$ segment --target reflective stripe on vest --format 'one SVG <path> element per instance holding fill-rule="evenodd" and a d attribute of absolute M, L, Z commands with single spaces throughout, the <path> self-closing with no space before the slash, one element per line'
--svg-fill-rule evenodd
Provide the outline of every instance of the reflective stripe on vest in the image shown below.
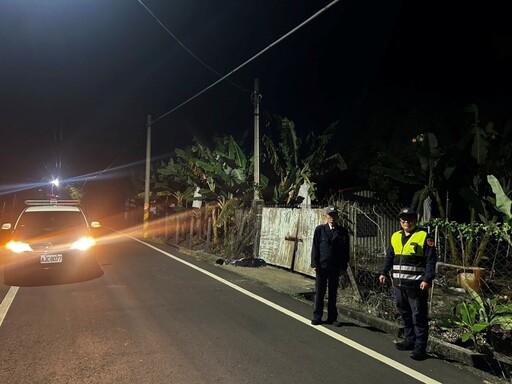
<path fill-rule="evenodd" d="M 424 247 L 428 233 L 422 230 L 418 230 L 409 236 L 406 243 L 402 245 L 402 231 L 395 232 L 392 236 L 391 242 L 395 255 L 393 266 L 393 278 L 399 280 L 399 285 L 414 286 L 416 281 L 423 281 L 425 277 L 425 251 Z"/>

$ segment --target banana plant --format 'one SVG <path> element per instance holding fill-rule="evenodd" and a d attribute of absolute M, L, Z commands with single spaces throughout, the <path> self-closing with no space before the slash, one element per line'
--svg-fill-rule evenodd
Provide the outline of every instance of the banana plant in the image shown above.
<path fill-rule="evenodd" d="M 446 219 L 446 213 L 439 192 L 438 185 L 442 185 L 446 184 L 456 169 L 454 157 L 458 156 L 458 151 L 444 150 L 439 144 L 436 136 L 433 132 L 428 132 L 423 134 L 418 135 L 411 140 L 415 144 L 413 153 L 417 161 L 399 158 L 393 155 L 382 153 L 380 156 L 380 164 L 371 167 L 371 172 L 382 177 L 390 178 L 404 184 L 415 185 L 420 188 L 414 193 L 412 200 L 412 205 L 422 217 L 425 213 L 423 209 L 425 200 L 430 197 L 434 200 L 440 219 Z M 446 233 L 449 244 L 451 262 L 455 262 L 457 258 L 457 249 L 454 237 L 450 231 Z"/>
<path fill-rule="evenodd" d="M 179 207 L 183 207 L 186 203 L 186 202 L 191 200 L 194 194 L 195 188 L 191 187 L 187 187 L 184 191 L 174 191 L 170 193 L 170 196 L 174 197 L 177 201 L 176 205 Z"/>
<path fill-rule="evenodd" d="M 448 219 L 438 190 L 438 186 L 446 185 L 456 170 L 456 164 L 471 161 L 475 163 L 472 185 L 460 188 L 459 192 L 462 198 L 467 202 L 470 212 L 470 226 L 476 226 L 478 222 L 490 227 L 496 224 L 498 216 L 493 214 L 489 209 L 485 195 L 483 182 L 485 175 L 485 171 L 489 166 L 489 149 L 493 138 L 499 135 L 492 122 L 487 123 L 484 128 L 481 127 L 478 107 L 474 103 L 466 107 L 465 111 L 472 114 L 472 121 L 459 141 L 444 150 L 439 146 L 435 135 L 430 132 L 416 136 L 413 140 L 416 146 L 417 163 L 387 156 L 383 156 L 382 165 L 372 167 L 373 173 L 391 178 L 405 184 L 423 185 L 413 196 L 412 203 L 419 213 L 423 215 L 423 202 L 430 197 L 435 201 L 440 219 Z M 477 263 L 481 259 L 491 234 L 486 232 L 476 251 L 471 238 L 464 244 L 464 258 Z M 450 260 L 453 264 L 458 258 L 456 243 L 452 230 L 446 233 L 450 251 Z"/>
<path fill-rule="evenodd" d="M 234 213 L 233 207 L 237 207 L 247 200 L 252 199 L 254 187 L 263 188 L 268 185 L 268 178 L 260 173 L 260 186 L 254 186 L 253 179 L 254 168 L 252 159 L 245 155 L 241 147 L 231 135 L 213 138 L 214 147 L 212 149 L 202 143 L 195 137 L 193 145 L 185 149 L 176 149 L 176 160 L 172 159 L 166 164 L 162 164 L 158 171 L 164 183 L 178 183 L 194 190 L 198 187 L 203 200 L 207 202 L 207 209 L 211 212 L 213 224 L 214 241 L 216 244 L 218 237 L 218 228 L 223 226 L 226 232 L 229 219 Z M 193 200 L 193 194 L 187 197 Z"/>
<path fill-rule="evenodd" d="M 504 230 L 503 231 L 503 238 L 512 244 L 510 234 L 510 230 L 512 226 L 512 201 L 502 187 L 498 179 L 493 175 L 488 175 L 487 180 L 490 185 L 495 196 L 493 197 L 489 197 L 489 200 L 501 215 L 503 219 Z M 509 180 L 507 184 L 507 189 L 509 192 L 512 191 Z"/>
<path fill-rule="evenodd" d="M 480 351 L 481 347 L 478 336 L 485 334 L 494 326 L 500 327 L 504 331 L 512 331 L 512 303 L 504 304 L 499 303 L 497 297 L 491 298 L 483 298 L 475 291 L 469 287 L 465 287 L 469 295 L 469 299 L 464 300 L 452 306 L 451 313 L 451 317 L 440 322 L 440 327 L 444 329 L 449 328 L 463 328 L 465 331 L 461 338 L 464 343 L 471 339 L 476 349 Z"/>
<path fill-rule="evenodd" d="M 507 195 L 507 194 L 501 185 L 499 180 L 493 175 L 488 175 L 487 180 L 490 185 L 495 196 L 488 199 L 501 215 L 505 223 L 512 225 L 512 201 Z M 510 180 L 507 184 L 507 190 L 512 192 Z"/>
<path fill-rule="evenodd" d="M 274 115 L 267 121 L 267 126 L 274 129 L 274 133 L 263 134 L 262 142 L 266 150 L 264 161 L 268 162 L 277 178 L 273 194 L 273 203 L 291 205 L 296 203 L 300 187 L 305 181 L 309 187 L 308 194 L 313 202 L 316 198 L 316 180 L 332 170 L 337 169 L 343 171 L 348 168 L 340 153 L 328 154 L 327 147 L 334 136 L 336 131 L 337 123 L 333 123 L 320 135 L 309 133 L 303 141 L 298 135 L 294 122 L 286 118 Z"/>
<path fill-rule="evenodd" d="M 193 145 L 185 149 L 176 149 L 176 160 L 170 160 L 168 164 L 164 164 L 157 170 L 163 178 L 186 185 L 197 186 L 201 189 L 200 193 L 208 199 L 216 201 L 223 192 L 226 196 L 229 192 L 238 198 L 247 196 L 254 191 L 254 186 L 252 181 L 254 172 L 253 161 L 248 158 L 232 136 L 214 137 L 215 148 L 211 149 L 195 138 Z M 261 187 L 266 187 L 268 180 L 264 175 L 260 175 L 260 181 Z"/>
<path fill-rule="evenodd" d="M 67 189 L 71 199 L 82 201 L 84 197 L 85 193 L 84 189 L 81 187 L 76 186 L 72 184 L 71 184 L 66 187 L 66 189 Z"/>

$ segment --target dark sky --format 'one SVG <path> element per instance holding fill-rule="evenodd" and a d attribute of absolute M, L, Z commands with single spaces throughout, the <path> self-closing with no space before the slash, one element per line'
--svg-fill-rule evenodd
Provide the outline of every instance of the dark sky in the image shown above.
<path fill-rule="evenodd" d="M 342 121 L 342 137 L 359 128 L 376 104 L 398 93 L 402 100 L 411 101 L 407 95 L 425 92 L 453 93 L 462 102 L 483 96 L 499 98 L 510 94 L 510 28 L 501 2 L 440 2 L 353 0 L 340 1 L 307 25 L 211 89 L 166 116 L 162 116 L 214 83 L 219 77 L 189 53 L 135 0 L 1 0 L 0 7 L 0 184 L 44 182 L 54 176 L 72 178 L 137 161 L 143 162 L 145 157 L 145 124 L 148 113 L 157 120 L 153 127 L 153 155 L 172 154 L 175 148 L 191 144 L 193 135 L 208 141 L 214 133 L 253 133 L 253 106 L 249 100 L 254 78 L 259 78 L 262 97 L 261 111 L 280 114 L 294 120 L 299 132 L 320 131 L 336 120 Z M 175 37 L 204 63 L 223 75 L 233 70 L 300 24 L 331 2 L 320 0 L 142 0 Z"/>

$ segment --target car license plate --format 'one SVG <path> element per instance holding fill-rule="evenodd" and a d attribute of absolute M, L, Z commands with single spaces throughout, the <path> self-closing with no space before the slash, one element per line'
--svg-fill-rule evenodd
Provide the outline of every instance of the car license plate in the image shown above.
<path fill-rule="evenodd" d="M 61 263 L 62 261 L 62 254 L 44 254 L 46 255 L 41 255 L 40 263 L 42 264 L 51 263 Z"/>

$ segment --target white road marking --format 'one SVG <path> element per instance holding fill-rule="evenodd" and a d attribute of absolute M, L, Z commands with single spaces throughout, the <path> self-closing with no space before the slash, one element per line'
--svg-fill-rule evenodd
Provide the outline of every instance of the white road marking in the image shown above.
<path fill-rule="evenodd" d="M 0 326 L 1 326 L 10 307 L 19 289 L 19 287 L 17 286 L 11 286 L 8 291 L 6 295 L 2 301 L 0 305 Z"/>
<path fill-rule="evenodd" d="M 240 292 L 254 299 L 315 329 L 383 363 L 423 383 L 436 384 L 441 384 L 441 383 L 425 375 L 410 368 L 358 343 L 322 326 L 315 326 L 310 323 L 310 320 L 274 303 L 220 277 L 193 264 L 179 258 L 150 244 L 128 235 L 125 235 L 136 241 L 165 255 L 202 273 Z"/>
<path fill-rule="evenodd" d="M 251 292 L 193 264 L 179 258 L 150 244 L 128 235 L 126 236 L 171 258 L 196 270 L 236 290 L 260 302 L 309 326 L 383 363 L 423 383 L 436 384 L 441 384 L 441 383 L 429 377 L 364 346 L 329 329 L 321 326 L 313 326 L 308 319 Z M 0 305 L 0 326 L 1 326 L 9 308 L 13 301 L 18 291 L 19 287 L 12 285 Z"/>

